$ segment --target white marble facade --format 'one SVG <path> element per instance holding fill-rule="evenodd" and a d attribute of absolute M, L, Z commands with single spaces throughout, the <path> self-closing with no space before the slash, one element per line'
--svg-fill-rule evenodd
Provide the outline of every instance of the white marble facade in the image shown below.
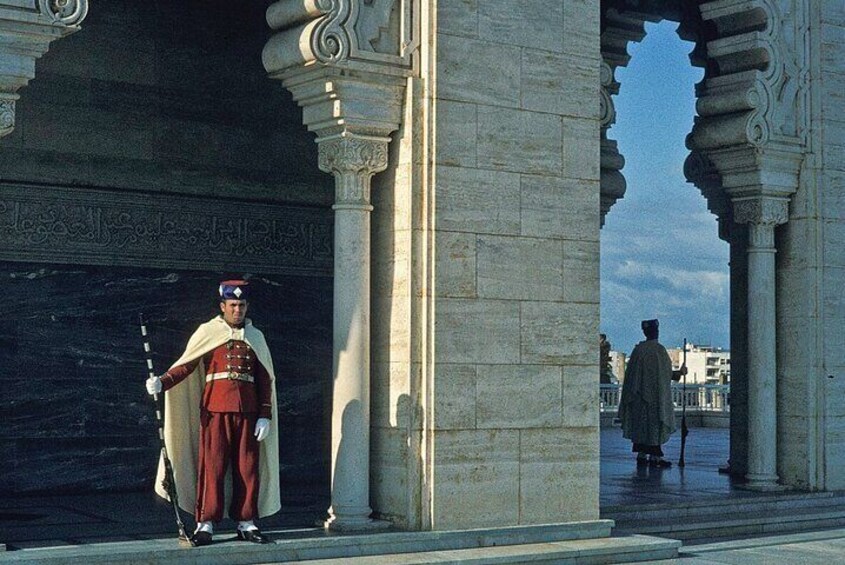
<path fill-rule="evenodd" d="M 722 75 L 705 77 L 686 175 L 701 189 L 732 247 L 734 383 L 749 398 L 734 411 L 732 461 L 762 489 L 784 484 L 819 490 L 845 488 L 845 251 L 845 65 L 845 6 L 840 0 L 708 0 L 692 15 L 655 1 L 647 14 L 620 0 L 428 0 L 360 1 L 280 0 L 269 7 L 266 18 L 273 32 L 262 57 L 270 78 L 280 80 L 303 108 L 303 121 L 318 139 L 321 169 L 335 176 L 335 365 L 332 524 L 343 530 L 378 526 L 367 515 L 410 529 L 452 529 L 598 520 L 599 513 L 598 344 L 599 308 L 599 247 L 601 218 L 624 191 L 620 157 L 605 135 L 613 120 L 614 68 L 625 64 L 625 45 L 641 38 L 636 26 L 649 19 L 677 19 L 699 41 Z"/>

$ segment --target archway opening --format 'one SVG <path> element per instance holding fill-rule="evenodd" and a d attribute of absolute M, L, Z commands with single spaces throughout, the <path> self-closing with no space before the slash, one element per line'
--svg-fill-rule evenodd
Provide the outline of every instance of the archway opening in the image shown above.
<path fill-rule="evenodd" d="M 616 66 L 614 80 L 621 88 L 613 100 L 617 119 L 606 136 L 616 141 L 626 163 L 622 173 L 628 188 L 606 217 L 601 234 L 601 331 L 611 343 L 611 365 L 615 382 L 603 384 L 601 508 L 606 509 L 624 505 L 665 502 L 702 495 L 702 485 L 730 492 L 730 480 L 717 472 L 729 458 L 730 307 L 729 245 L 719 239 L 718 224 L 698 189 L 687 182 L 682 168 L 688 153 L 684 138 L 692 128 L 695 111 L 695 84 L 703 78 L 703 70 L 689 64 L 695 44 L 679 38 L 677 22 L 646 22 L 643 42 L 628 42 L 629 64 Z M 654 472 L 636 467 L 630 441 L 623 439 L 615 413 L 619 383 L 624 379 L 625 358 L 642 338 L 640 320 L 659 318 L 661 340 L 677 367 L 682 362 L 684 338 L 688 340 L 686 390 L 679 384 L 674 392 L 678 429 L 663 449 L 674 468 Z M 686 444 L 684 471 L 678 469 L 682 411 L 690 429 Z"/>

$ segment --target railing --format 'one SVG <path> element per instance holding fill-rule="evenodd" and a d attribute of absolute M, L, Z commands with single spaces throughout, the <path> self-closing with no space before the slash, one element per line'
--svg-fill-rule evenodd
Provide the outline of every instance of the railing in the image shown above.
<path fill-rule="evenodd" d="M 672 383 L 672 398 L 676 409 L 681 409 L 684 405 L 684 399 L 687 409 L 699 412 L 730 412 L 730 385 L 700 384 L 688 384 L 684 387 L 683 383 Z M 617 412 L 620 400 L 622 384 L 600 384 L 600 412 Z"/>

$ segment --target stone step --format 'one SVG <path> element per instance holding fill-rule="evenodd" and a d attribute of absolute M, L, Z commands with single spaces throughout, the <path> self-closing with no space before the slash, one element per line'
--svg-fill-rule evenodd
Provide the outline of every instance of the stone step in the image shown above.
<path fill-rule="evenodd" d="M 629 535 L 634 533 L 661 536 L 681 540 L 687 545 L 698 541 L 709 542 L 716 539 L 723 539 L 767 535 L 775 533 L 789 533 L 832 528 L 845 526 L 845 504 L 844 506 L 824 508 L 795 508 L 774 512 L 760 512 L 756 511 L 726 514 L 721 516 L 708 516 L 684 520 L 665 519 L 654 521 L 638 521 L 618 522 L 614 531 L 614 535 Z"/>
<path fill-rule="evenodd" d="M 539 564 L 563 564 L 596 565 L 677 559 L 680 541 L 639 535 L 621 537 L 491 547 L 444 551 L 396 554 L 307 561 L 306 565 L 436 565 L 451 564 L 472 565 Z"/>
<path fill-rule="evenodd" d="M 506 559 L 509 551 L 524 561 L 534 553 L 562 552 L 556 559 L 572 559 L 587 550 L 594 563 L 625 562 L 631 554 L 654 549 L 655 555 L 676 552 L 680 542 L 648 539 L 638 536 L 619 538 L 610 538 L 613 522 L 605 520 L 582 522 L 464 530 L 417 532 L 386 532 L 355 534 L 328 533 L 321 529 L 268 531 L 274 540 L 273 544 L 260 545 L 238 542 L 231 533 L 216 535 L 213 545 L 197 548 L 182 548 L 174 538 L 166 539 L 24 549 L 0 553 L 0 563 L 34 563 L 53 565 L 85 562 L 91 564 L 118 563 L 122 565 L 188 563 L 207 565 L 224 564 L 229 565 L 334 559 L 344 560 L 357 557 L 416 553 L 421 552 L 432 553 L 503 547 L 501 559 Z"/>
<path fill-rule="evenodd" d="M 823 492 L 817 493 L 773 494 L 758 497 L 754 496 L 725 499 L 703 500 L 680 504 L 675 503 L 604 507 L 601 510 L 601 518 L 614 520 L 618 525 L 633 522 L 651 522 L 669 520 L 684 521 L 701 519 L 708 516 L 729 516 L 739 513 L 756 512 L 765 514 L 790 511 L 801 508 L 811 508 L 816 509 L 845 507 L 845 494 L 837 492 Z"/>
<path fill-rule="evenodd" d="M 425 536 L 417 551 L 393 552 L 385 545 L 378 554 L 370 555 L 366 553 L 375 547 L 363 539 L 370 536 L 344 536 L 342 545 L 329 542 L 339 538 L 324 538 L 320 544 L 318 540 L 279 541 L 265 545 L 218 543 L 203 548 L 176 548 L 173 539 L 142 542 L 124 542 L 73 547 L 22 550 L 0 554 L 0 563 L 36 563 L 48 565 L 78 563 L 118 563 L 122 565 L 159 564 L 217 564 L 286 563 L 372 565 L 413 565 L 458 563 L 470 565 L 568 563 L 583 565 L 596 565 L 677 558 L 681 542 L 641 535 L 477 547 L 458 549 L 439 548 L 437 537 Z M 399 543 L 396 548 L 405 547 Z"/>

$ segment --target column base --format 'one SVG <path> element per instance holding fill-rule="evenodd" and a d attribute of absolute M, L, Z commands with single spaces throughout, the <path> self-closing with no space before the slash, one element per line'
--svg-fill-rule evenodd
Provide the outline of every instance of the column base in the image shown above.
<path fill-rule="evenodd" d="M 323 522 L 323 527 L 330 532 L 347 533 L 376 532 L 388 530 L 392 527 L 392 523 L 384 520 L 377 520 L 369 518 L 351 517 L 338 517 L 332 516 Z"/>
<path fill-rule="evenodd" d="M 736 485 L 737 488 L 745 490 L 764 492 L 776 492 L 789 490 L 789 488 L 778 483 L 778 475 L 764 475 L 746 474 L 747 483 Z"/>

